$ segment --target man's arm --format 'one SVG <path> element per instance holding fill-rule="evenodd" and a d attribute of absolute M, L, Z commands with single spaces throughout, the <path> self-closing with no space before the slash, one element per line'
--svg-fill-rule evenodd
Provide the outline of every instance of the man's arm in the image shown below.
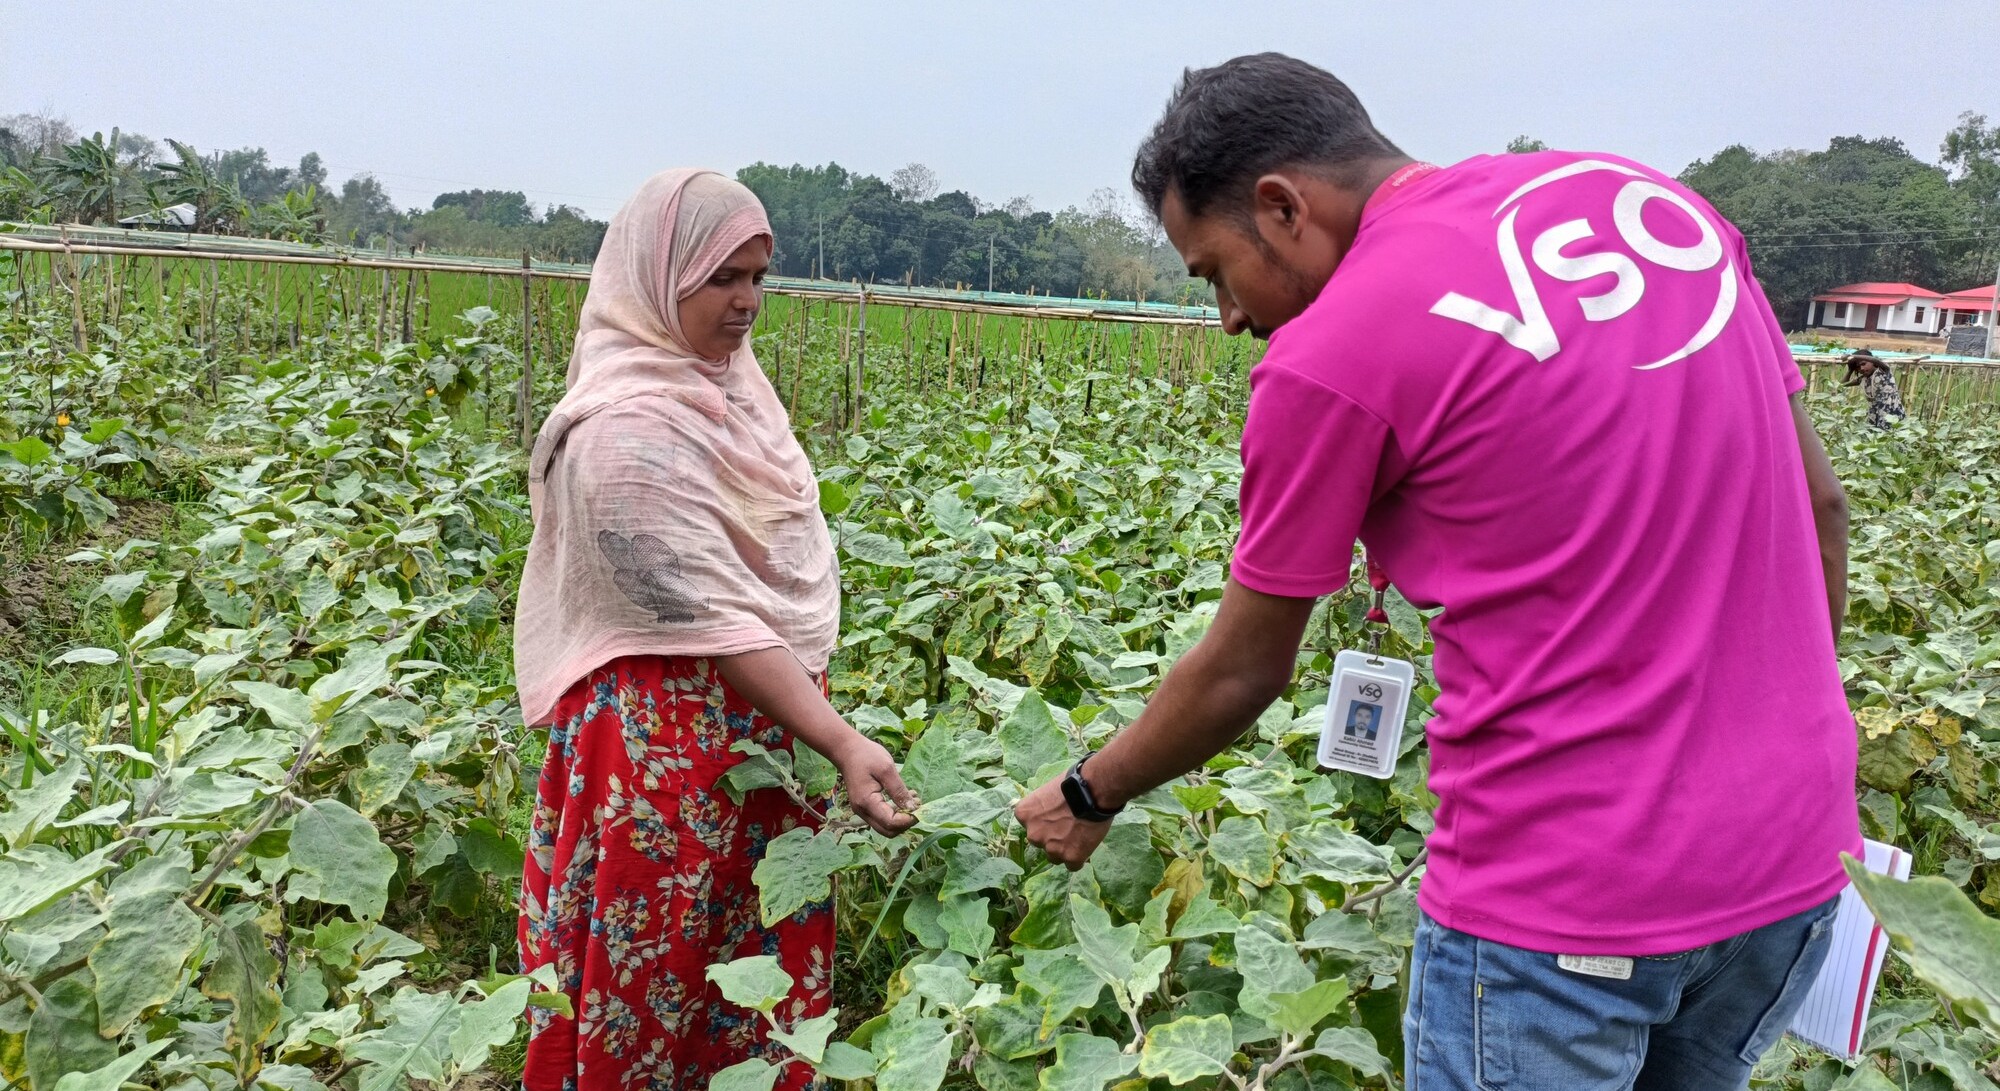
<path fill-rule="evenodd" d="M 1316 600 L 1267 595 L 1242 586 L 1231 579 L 1209 631 L 1173 666 L 1139 717 L 1086 762 L 1084 777 L 1100 807 L 1112 808 L 1199 766 L 1236 740 L 1291 682 L 1302 636 Z M 1072 869 L 1082 866 L 1108 830 L 1110 824 L 1084 822 L 1073 817 L 1055 780 L 1027 795 L 1015 810 L 1032 842 Z"/>
<path fill-rule="evenodd" d="M 1827 599 L 1836 645 L 1846 610 L 1849 513 L 1845 493 L 1805 408 L 1802 394 L 1794 394 L 1790 399 L 1793 418 L 1804 463 L 1819 546 Z"/>

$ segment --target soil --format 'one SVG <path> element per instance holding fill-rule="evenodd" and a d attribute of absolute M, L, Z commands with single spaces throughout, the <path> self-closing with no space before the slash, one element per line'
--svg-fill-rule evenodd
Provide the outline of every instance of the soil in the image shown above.
<path fill-rule="evenodd" d="M 63 557 L 82 548 L 113 549 L 136 537 L 160 542 L 174 527 L 178 516 L 170 503 L 148 498 L 114 500 L 118 514 L 78 543 L 55 543 L 28 558 L 0 558 L 0 659 L 12 659 L 45 648 L 52 637 L 75 626 L 81 605 L 63 592 Z"/>

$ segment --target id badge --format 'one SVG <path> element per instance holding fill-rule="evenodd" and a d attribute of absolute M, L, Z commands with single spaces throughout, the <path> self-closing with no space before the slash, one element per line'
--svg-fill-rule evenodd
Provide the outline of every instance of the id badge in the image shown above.
<path fill-rule="evenodd" d="M 1342 650 L 1335 659 L 1330 696 L 1327 703 L 1317 757 L 1322 768 L 1338 769 L 1386 780 L 1394 773 L 1414 678 L 1413 664 L 1356 650 Z"/>

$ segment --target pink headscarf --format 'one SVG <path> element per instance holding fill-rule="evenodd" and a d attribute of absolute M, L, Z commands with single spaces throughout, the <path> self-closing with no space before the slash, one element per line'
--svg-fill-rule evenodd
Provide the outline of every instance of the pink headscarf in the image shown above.
<path fill-rule="evenodd" d="M 520 592 L 515 629 L 515 667 L 525 721 L 543 723 L 564 691 L 604 663 L 626 655 L 724 655 L 784 646 L 813 674 L 825 671 L 840 621 L 838 570 L 811 467 L 747 341 L 725 360 L 705 360 L 689 347 L 680 325 L 680 303 L 707 282 L 721 262 L 750 239 L 772 237 L 764 209 L 749 189 L 713 171 L 682 169 L 656 175 L 613 217 L 594 269 L 567 375 L 568 391 L 543 424 L 531 454 L 529 483 L 534 529 Z"/>

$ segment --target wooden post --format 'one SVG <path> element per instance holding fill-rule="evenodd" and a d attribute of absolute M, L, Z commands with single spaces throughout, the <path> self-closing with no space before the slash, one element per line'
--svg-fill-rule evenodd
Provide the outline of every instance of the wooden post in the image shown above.
<path fill-rule="evenodd" d="M 951 326 L 947 349 L 947 389 L 955 392 L 955 368 L 959 339 L 959 326 L 960 316 L 957 311 L 952 311 Z"/>
<path fill-rule="evenodd" d="M 520 445 L 524 450 L 532 447 L 534 431 L 532 404 L 533 363 L 532 308 L 532 266 L 530 254 L 524 250 L 522 260 L 523 313 L 522 317 L 523 333 L 522 368 L 517 394 L 517 412 L 520 430 Z"/>
<path fill-rule="evenodd" d="M 74 251 L 69 249 L 67 228 L 62 231 L 62 241 L 65 248 L 65 262 L 72 307 L 73 339 L 75 349 L 81 353 L 87 353 L 88 345 L 80 282 L 80 275 Z M 51 265 L 53 283 L 55 264 L 52 258 Z"/>
<path fill-rule="evenodd" d="M 409 344 L 412 340 L 412 295 L 414 287 L 415 272 L 405 272 L 402 296 L 400 331 L 400 342 Z"/>
<path fill-rule="evenodd" d="M 857 347 L 854 386 L 854 409 L 857 416 L 864 414 L 866 352 L 868 340 L 867 311 L 868 305 L 868 291 L 864 286 L 860 291 L 857 322 Z"/>

